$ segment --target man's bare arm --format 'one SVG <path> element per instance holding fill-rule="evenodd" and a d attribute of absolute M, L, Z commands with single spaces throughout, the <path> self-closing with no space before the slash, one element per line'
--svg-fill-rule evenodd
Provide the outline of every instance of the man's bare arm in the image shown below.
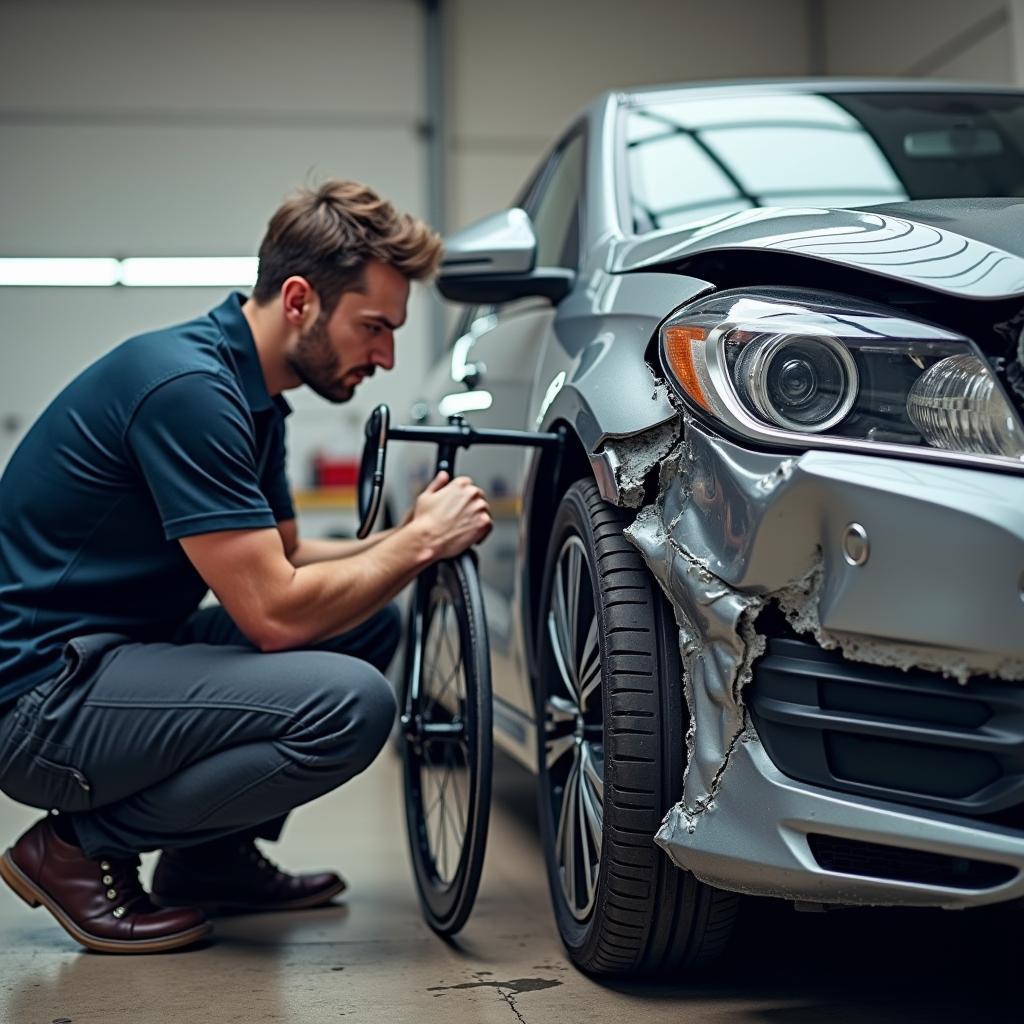
<path fill-rule="evenodd" d="M 286 555 L 293 566 L 298 567 L 314 564 L 320 562 L 343 559 L 370 549 L 395 532 L 395 528 L 377 532 L 362 540 L 329 538 L 299 538 L 296 520 L 278 521 L 277 528 L 283 542 Z"/>
<path fill-rule="evenodd" d="M 240 629 L 260 651 L 275 651 L 316 643 L 353 628 L 379 610 L 432 561 L 455 555 L 491 532 L 491 518 L 482 492 L 465 476 L 447 484 L 447 476 L 440 475 L 417 500 L 413 519 L 369 548 L 338 561 L 327 561 L 296 568 L 288 559 L 280 532 L 272 528 L 216 532 L 183 538 L 179 541 L 191 561 Z"/>

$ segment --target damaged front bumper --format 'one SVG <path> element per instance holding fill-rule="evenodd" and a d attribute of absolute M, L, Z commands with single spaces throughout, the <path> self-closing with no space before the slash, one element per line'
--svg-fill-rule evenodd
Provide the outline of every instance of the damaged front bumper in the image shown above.
<path fill-rule="evenodd" d="M 1024 480 L 1017 476 L 817 450 L 793 458 L 750 451 L 722 440 L 687 418 L 671 449 L 664 424 L 650 436 L 609 443 L 594 462 L 606 496 L 636 505 L 641 481 L 660 464 L 658 501 L 641 509 L 627 532 L 672 603 L 679 629 L 689 716 L 688 763 L 681 801 L 668 814 L 656 839 L 679 866 L 722 888 L 813 902 L 963 906 L 1024 896 L 1024 829 L 1005 825 L 1007 802 L 1023 794 L 979 767 L 978 793 L 905 796 L 909 783 L 887 786 L 878 765 L 848 786 L 819 783 L 859 769 L 829 766 L 833 733 L 856 734 L 845 761 L 875 757 L 879 743 L 906 744 L 942 761 L 944 741 L 956 746 L 972 716 L 989 714 L 941 692 L 917 694 L 912 683 L 926 672 L 958 680 L 966 693 L 979 676 L 1019 696 L 1024 675 Z M 795 778 L 786 758 L 772 760 L 747 705 L 762 654 L 772 640 L 773 622 L 808 640 L 807 651 L 839 650 L 850 662 L 879 667 L 840 685 L 879 695 L 906 691 L 938 719 L 914 724 L 899 696 L 888 720 L 882 703 L 872 710 L 803 709 L 808 698 L 795 695 L 786 714 L 803 743 L 813 731 L 823 768 Z M 992 728 L 991 735 L 964 739 L 963 764 L 976 767 L 988 758 L 1009 771 L 1006 752 L 1024 739 Z M 776 729 L 774 750 L 786 749 L 786 731 Z M 1024 721 L 1024 705 L 1015 713 L 999 721 Z M 911 669 L 910 686 L 891 679 Z M 981 806 L 1001 813 L 971 818 Z"/>

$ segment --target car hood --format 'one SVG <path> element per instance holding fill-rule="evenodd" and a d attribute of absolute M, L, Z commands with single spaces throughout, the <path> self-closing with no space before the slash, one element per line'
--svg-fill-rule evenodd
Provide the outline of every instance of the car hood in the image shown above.
<path fill-rule="evenodd" d="M 704 253 L 729 250 L 781 252 L 844 266 L 943 293 L 975 299 L 995 299 L 1024 295 L 1024 199 L 997 199 L 922 200 L 857 209 L 757 208 L 683 228 L 654 233 L 622 244 L 613 257 L 612 272 L 625 272 L 669 265 L 680 267 Z"/>

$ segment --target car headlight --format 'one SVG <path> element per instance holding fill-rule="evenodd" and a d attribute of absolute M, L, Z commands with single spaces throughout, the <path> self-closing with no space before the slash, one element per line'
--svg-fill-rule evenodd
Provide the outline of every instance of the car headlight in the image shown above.
<path fill-rule="evenodd" d="M 1004 393 L 998 379 L 969 338 L 839 296 L 833 301 L 778 289 L 761 293 L 722 292 L 681 309 L 662 325 L 660 339 L 662 366 L 678 392 L 696 407 L 742 435 L 785 445 L 823 446 L 907 446 L 922 451 L 944 451 L 1019 461 L 1024 459 L 1024 428 Z"/>

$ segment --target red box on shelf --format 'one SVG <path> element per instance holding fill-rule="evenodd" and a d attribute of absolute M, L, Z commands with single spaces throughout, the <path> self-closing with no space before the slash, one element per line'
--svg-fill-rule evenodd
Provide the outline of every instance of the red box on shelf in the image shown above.
<path fill-rule="evenodd" d="M 317 453 L 313 460 L 313 481 L 314 487 L 347 487 L 355 486 L 358 478 L 358 460 L 352 457 L 341 457 L 326 455 Z"/>

